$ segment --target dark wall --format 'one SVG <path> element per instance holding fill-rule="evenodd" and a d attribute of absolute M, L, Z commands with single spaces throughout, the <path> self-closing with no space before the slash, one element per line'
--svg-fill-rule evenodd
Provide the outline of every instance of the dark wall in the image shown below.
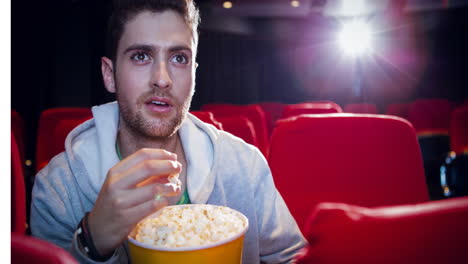
<path fill-rule="evenodd" d="M 342 104 L 354 101 L 369 101 L 378 103 L 382 110 L 386 103 L 407 101 L 420 97 L 443 97 L 460 102 L 468 97 L 468 51 L 467 20 L 468 10 L 463 8 L 407 15 L 387 23 L 396 27 L 381 34 L 382 46 L 386 43 L 388 55 L 363 61 L 361 65 L 364 77 L 361 95 L 356 97 L 351 88 L 354 80 L 355 64 L 344 62 L 332 44 L 339 23 L 333 19 L 318 16 L 290 19 L 247 19 L 253 29 L 252 34 L 237 34 L 212 31 L 202 23 L 198 57 L 197 84 L 192 109 L 197 109 L 205 103 L 222 102 L 245 104 L 263 101 L 277 101 L 285 103 L 293 103 L 316 99 L 330 99 Z M 12 106 L 26 119 L 30 157 L 35 144 L 35 132 L 40 112 L 48 108 L 62 106 L 80 106 L 87 107 L 113 100 L 112 96 L 104 90 L 100 74 L 100 58 L 104 53 L 104 39 L 106 23 L 110 8 L 109 1 L 75 0 L 63 0 L 41 1 L 12 1 Z M 209 14 L 202 11 L 202 17 Z"/>

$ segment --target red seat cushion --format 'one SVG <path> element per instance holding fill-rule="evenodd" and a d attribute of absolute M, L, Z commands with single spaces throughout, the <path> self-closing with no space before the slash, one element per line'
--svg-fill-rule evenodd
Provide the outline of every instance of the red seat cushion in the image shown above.
<path fill-rule="evenodd" d="M 468 197 L 459 198 L 408 205 L 373 208 L 369 208 L 340 203 L 321 203 L 309 217 L 305 232 L 305 237 L 310 243 L 309 248 L 304 251 L 305 256 L 298 262 L 304 264 L 355 264 L 396 264 L 413 264 L 466 263 L 468 259 L 468 203 Z"/>
<path fill-rule="evenodd" d="M 28 236 L 13 234 L 12 232 L 11 239 L 11 263 L 20 264 L 77 264 L 78 262 L 67 252 L 63 249 L 49 242 L 32 237 Z"/>
<path fill-rule="evenodd" d="M 428 196 L 421 155 L 414 130 L 409 122 L 397 117 L 382 115 L 346 114 L 311 115 L 303 115 L 278 121 L 277 126 L 272 136 L 269 161 L 275 183 L 296 220 L 301 228 L 308 212 L 318 203 L 325 201 L 344 202 L 367 206 L 375 206 L 392 205 L 428 201 Z"/>

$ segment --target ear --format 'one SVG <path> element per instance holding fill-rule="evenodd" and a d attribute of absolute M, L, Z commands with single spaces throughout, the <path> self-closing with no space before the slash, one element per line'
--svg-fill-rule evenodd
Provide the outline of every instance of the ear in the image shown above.
<path fill-rule="evenodd" d="M 110 59 L 106 57 L 102 57 L 101 60 L 101 68 L 104 84 L 106 88 L 110 93 L 114 93 L 116 92 L 115 88 L 114 71 L 113 67 L 113 63 Z"/>

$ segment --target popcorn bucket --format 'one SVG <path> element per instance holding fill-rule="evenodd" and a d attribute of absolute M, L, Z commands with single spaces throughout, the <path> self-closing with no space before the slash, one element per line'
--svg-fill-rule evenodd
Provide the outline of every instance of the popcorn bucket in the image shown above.
<path fill-rule="evenodd" d="M 136 228 L 132 231 L 128 237 L 128 243 L 131 262 L 135 264 L 164 263 L 178 264 L 195 263 L 211 263 L 238 264 L 242 262 L 242 253 L 244 236 L 248 229 L 248 219 L 241 213 L 235 210 L 229 209 L 236 216 L 243 221 L 244 227 L 240 232 L 229 238 L 202 246 L 180 247 L 174 247 L 156 246 L 142 243 L 135 239 L 136 233 Z M 218 207 L 220 206 L 208 205 L 191 204 L 187 205 L 177 205 L 168 207 L 188 207 L 201 206 Z M 161 209 L 155 213 L 147 218 L 155 218 L 161 214 Z"/>

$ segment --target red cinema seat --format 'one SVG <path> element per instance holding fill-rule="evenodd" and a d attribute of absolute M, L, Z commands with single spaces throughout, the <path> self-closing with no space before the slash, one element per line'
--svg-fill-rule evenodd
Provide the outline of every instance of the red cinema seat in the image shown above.
<path fill-rule="evenodd" d="M 373 114 L 377 114 L 378 112 L 377 106 L 375 104 L 369 103 L 357 103 L 353 104 L 347 104 L 344 109 L 344 112 L 349 113 L 354 113 Z"/>
<path fill-rule="evenodd" d="M 200 108 L 204 111 L 209 111 L 213 113 L 215 118 L 231 116 L 235 115 L 236 116 L 240 115 L 245 117 L 249 119 L 253 124 L 255 129 L 255 133 L 257 138 L 258 146 L 261 152 L 266 156 L 267 154 L 269 142 L 267 121 L 263 110 L 260 106 L 256 105 L 244 105 L 222 104 L 206 104 Z"/>
<path fill-rule="evenodd" d="M 231 116 L 227 117 L 219 117 L 218 120 L 222 123 L 224 130 L 242 139 L 246 142 L 253 145 L 258 147 L 258 142 L 257 140 L 253 123 L 248 119 L 243 116 Z"/>
<path fill-rule="evenodd" d="M 204 122 L 212 125 L 221 130 L 223 130 L 222 124 L 215 119 L 213 114 L 212 112 L 204 111 L 191 111 L 190 113 L 197 117 L 199 119 Z"/>
<path fill-rule="evenodd" d="M 20 154 L 21 160 L 24 160 L 25 154 L 25 125 L 24 120 L 20 114 L 16 111 L 15 110 L 11 110 L 11 129 L 16 139 L 16 142 L 18 146 Z"/>
<path fill-rule="evenodd" d="M 385 114 L 390 115 L 392 115 L 408 119 L 409 104 L 407 103 L 393 103 L 395 104 L 390 104 L 387 106 Z"/>
<path fill-rule="evenodd" d="M 11 231 L 17 233 L 24 234 L 26 229 L 26 193 L 24 175 L 23 167 L 23 163 L 21 159 L 18 147 L 15 137 L 12 132 L 11 137 Z"/>
<path fill-rule="evenodd" d="M 337 109 L 338 114 L 339 113 L 342 113 L 343 111 L 340 105 L 334 102 L 335 101 L 327 100 L 312 100 L 314 101 L 309 101 L 306 103 L 313 103 L 317 104 L 322 103 L 330 104 L 334 107 L 333 108 Z"/>
<path fill-rule="evenodd" d="M 285 106 L 284 104 L 277 102 L 263 102 L 256 105 L 260 106 L 264 111 L 268 122 L 268 135 L 270 138 L 276 121 L 281 118 L 282 113 Z"/>
<path fill-rule="evenodd" d="M 468 155 L 468 104 L 455 109 L 452 113 L 451 116 L 449 135 L 450 135 L 450 149 L 458 154 L 464 154 Z"/>
<path fill-rule="evenodd" d="M 457 108 L 453 111 L 451 116 L 450 131 L 450 146 L 451 152 L 446 157 L 444 163 L 440 168 L 441 176 L 441 182 L 445 197 L 453 197 L 468 196 L 468 105 Z"/>
<path fill-rule="evenodd" d="M 408 119 L 413 125 L 415 129 L 418 136 L 431 135 L 448 135 L 450 124 L 450 118 L 453 106 L 452 106 L 451 102 L 445 99 L 420 99 L 416 100 L 410 104 L 408 112 Z"/>
<path fill-rule="evenodd" d="M 450 119 L 453 105 L 447 99 L 419 99 L 411 103 L 409 108 L 408 119 L 414 126 L 417 134 L 424 162 L 425 173 L 431 199 L 440 199 L 444 197 L 443 189 L 440 174 L 440 167 L 444 164 L 447 154 L 450 150 L 449 135 Z"/>
<path fill-rule="evenodd" d="M 309 217 L 305 231 L 305 236 L 310 246 L 303 251 L 303 255 L 297 263 L 302 264 L 400 264 L 436 264 L 443 263 L 462 264 L 467 262 L 468 258 L 468 198 L 464 197 L 423 203 L 375 208 L 369 208 L 340 203 L 321 203 Z"/>
<path fill-rule="evenodd" d="M 79 264 L 68 252 L 61 248 L 49 242 L 32 237 L 23 235 L 20 235 L 12 233 L 11 236 L 11 263 L 18 264 Z"/>
<path fill-rule="evenodd" d="M 285 107 L 282 113 L 282 118 L 286 118 L 303 114 L 318 114 L 337 113 L 341 113 L 342 111 L 341 107 L 335 103 L 327 103 L 329 102 L 321 103 L 315 103 L 309 102 L 307 103 L 302 103 L 289 105 L 285 106 Z"/>
<path fill-rule="evenodd" d="M 343 114 L 303 115 L 278 121 L 272 137 L 268 162 L 276 185 L 300 227 L 309 211 L 320 202 L 326 201 L 351 203 L 364 206 L 384 206 L 428 201 L 428 197 L 421 156 L 414 130 L 409 122 L 401 118 L 385 115 Z"/>
<path fill-rule="evenodd" d="M 39 122 L 37 142 L 36 153 L 36 171 L 38 171 L 44 167 L 48 163 L 51 158 L 57 154 L 55 148 L 50 148 L 51 144 L 55 146 L 59 144 L 63 144 L 64 142 L 57 142 L 58 138 L 55 138 L 54 132 L 58 123 L 62 120 L 79 120 L 88 119 L 92 117 L 91 108 L 52 108 L 54 109 L 49 109 L 42 112 L 40 118 Z"/>
<path fill-rule="evenodd" d="M 60 153 L 65 150 L 65 140 L 68 135 L 74 128 L 88 120 L 90 118 L 78 118 L 76 119 L 67 119 L 59 120 L 56 125 L 53 131 L 53 136 L 55 140 L 52 143 L 49 147 L 49 152 L 48 150 L 49 156 L 48 160 L 52 159 L 56 155 Z"/>

